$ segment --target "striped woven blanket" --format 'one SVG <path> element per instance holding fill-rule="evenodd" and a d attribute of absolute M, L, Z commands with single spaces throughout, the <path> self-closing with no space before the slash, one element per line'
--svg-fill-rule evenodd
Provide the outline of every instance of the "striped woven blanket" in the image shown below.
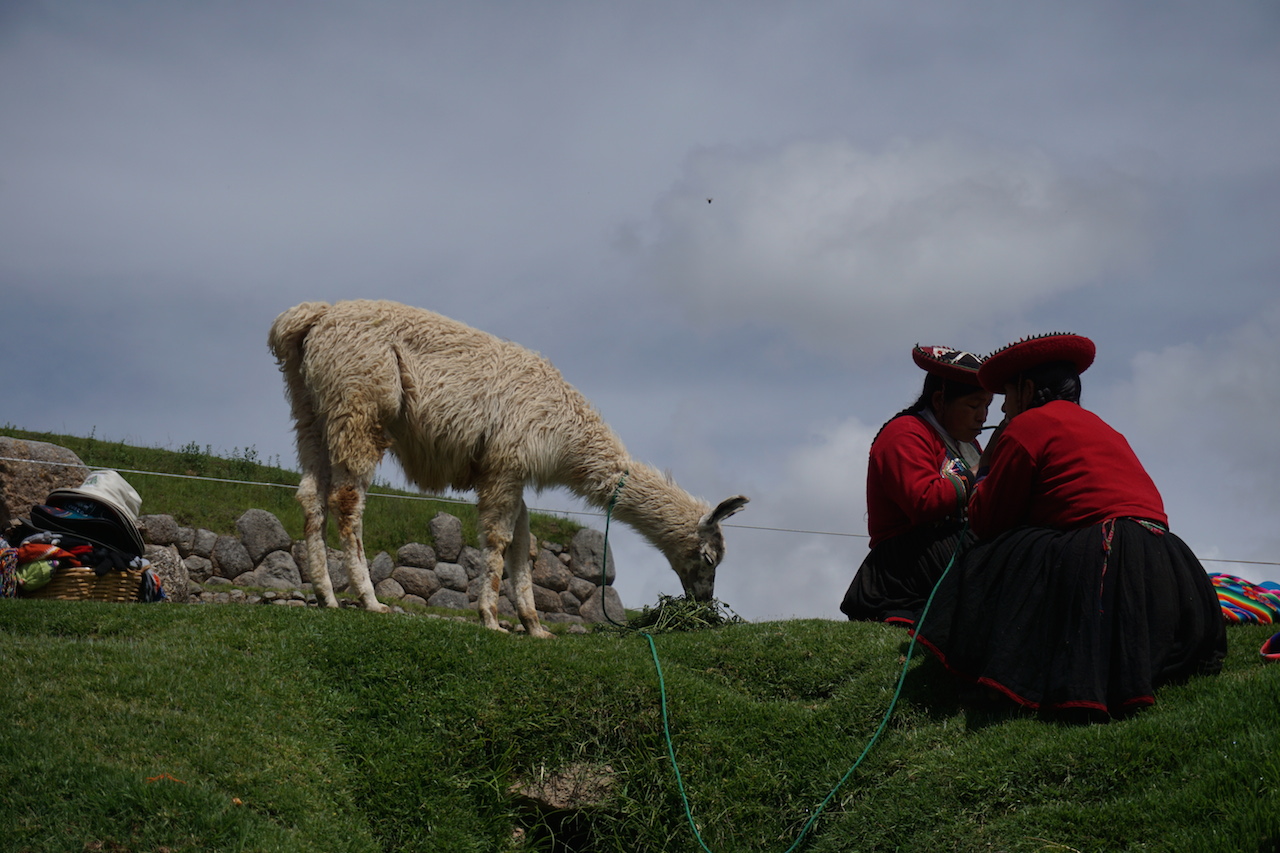
<path fill-rule="evenodd" d="M 1269 581 L 1257 584 L 1230 574 L 1210 572 L 1209 577 L 1215 588 L 1225 620 L 1230 623 L 1250 623 L 1269 624 L 1280 623 L 1280 584 Z"/>

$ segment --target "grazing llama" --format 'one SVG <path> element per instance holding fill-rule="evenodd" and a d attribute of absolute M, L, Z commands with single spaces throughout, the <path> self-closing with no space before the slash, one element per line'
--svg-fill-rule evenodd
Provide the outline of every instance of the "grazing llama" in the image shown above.
<path fill-rule="evenodd" d="M 293 415 L 302 477 L 297 496 L 303 508 L 310 578 L 325 605 L 336 606 L 327 566 L 323 533 L 329 512 L 336 518 L 349 577 L 368 610 L 386 610 L 374 595 L 362 540 L 362 518 L 368 485 L 386 450 L 396 456 L 410 481 L 425 491 L 437 494 L 448 487 L 476 492 L 487 580 L 480 590 L 478 609 L 486 627 L 498 629 L 497 602 L 504 566 L 512 583 L 517 613 L 530 636 L 551 636 L 540 624 L 532 595 L 528 512 L 523 497 L 525 487 L 564 486 L 601 509 L 616 498 L 612 515 L 636 529 L 667 557 L 688 596 L 701 601 L 712 598 L 716 568 L 725 554 L 721 522 L 741 509 L 749 499 L 735 495 L 714 507 L 693 497 L 652 467 L 634 460 L 602 418 L 547 360 L 527 349 L 432 312 L 387 301 L 355 300 L 335 303 L 305 302 L 283 312 L 272 325 L 268 343 L 282 370 Z"/>

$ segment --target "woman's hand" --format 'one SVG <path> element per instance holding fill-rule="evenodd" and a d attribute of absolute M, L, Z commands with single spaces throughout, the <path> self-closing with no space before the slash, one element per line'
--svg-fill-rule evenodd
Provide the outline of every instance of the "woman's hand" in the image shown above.
<path fill-rule="evenodd" d="M 976 475 L 960 461 L 950 458 L 943 466 L 940 473 L 952 481 L 956 487 L 960 506 L 966 505 L 975 485 Z"/>

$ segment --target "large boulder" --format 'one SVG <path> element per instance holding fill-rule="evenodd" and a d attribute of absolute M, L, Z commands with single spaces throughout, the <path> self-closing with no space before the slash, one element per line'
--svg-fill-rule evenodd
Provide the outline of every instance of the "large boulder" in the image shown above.
<path fill-rule="evenodd" d="M 464 546 L 458 561 L 466 570 L 468 578 L 472 580 L 483 575 L 487 575 L 487 567 L 484 560 L 483 552 L 471 546 Z"/>
<path fill-rule="evenodd" d="M 373 559 L 368 561 L 370 581 L 373 586 L 392 576 L 395 568 L 395 563 L 391 556 L 385 551 L 380 551 Z"/>
<path fill-rule="evenodd" d="M 440 561 L 453 563 L 458 561 L 464 544 L 462 533 L 462 523 L 457 517 L 440 511 L 429 523 L 435 546 L 435 552 Z"/>
<path fill-rule="evenodd" d="M 289 551 L 277 550 L 268 554 L 254 571 L 257 576 L 259 585 L 269 588 L 282 589 L 295 589 L 300 588 L 302 583 L 298 567 Z"/>
<path fill-rule="evenodd" d="M 405 566 L 395 567 L 391 577 L 399 583 L 404 590 L 406 594 L 418 596 L 425 600 L 431 598 L 442 586 L 438 578 L 433 570 Z"/>
<path fill-rule="evenodd" d="M 600 584 L 602 562 L 605 566 L 605 584 L 612 584 L 616 577 L 616 566 L 614 562 L 611 547 L 608 554 L 604 554 L 605 541 L 603 532 L 588 528 L 583 528 L 576 533 L 570 544 L 572 573 L 577 577 L 595 584 Z"/>
<path fill-rule="evenodd" d="M 225 534 L 217 537 L 210 559 L 213 565 L 214 573 L 218 576 L 229 579 L 234 578 L 253 569 L 254 565 L 244 545 L 237 537 Z"/>
<path fill-rule="evenodd" d="M 210 530 L 202 528 L 198 528 L 193 530 L 190 553 L 194 555 L 206 558 L 211 558 L 213 550 L 217 542 L 218 535 Z"/>
<path fill-rule="evenodd" d="M 395 564 L 427 569 L 434 569 L 437 562 L 437 557 L 434 551 L 430 546 L 420 543 L 409 543 L 397 549 Z"/>
<path fill-rule="evenodd" d="M 162 586 L 169 601 L 176 603 L 186 603 L 189 599 L 189 575 L 188 570 L 176 546 L 151 544 L 145 547 L 144 556 L 160 578 Z"/>
<path fill-rule="evenodd" d="M 542 549 L 532 568 L 532 579 L 534 584 L 556 592 L 567 591 L 573 578 L 572 572 L 550 550 Z"/>
<path fill-rule="evenodd" d="M 568 591 L 581 601 L 586 601 L 593 595 L 598 588 L 598 580 L 594 583 L 575 577 L 571 579 Z"/>
<path fill-rule="evenodd" d="M 190 556 L 193 552 L 195 529 L 188 527 L 179 527 L 177 537 L 174 542 L 179 551 L 180 555 L 184 557 Z"/>
<path fill-rule="evenodd" d="M 213 574 L 213 566 L 211 560 L 192 553 L 182 561 L 184 565 L 189 581 L 201 584 L 205 583 Z"/>
<path fill-rule="evenodd" d="M 467 591 L 469 582 L 464 568 L 458 564 L 441 562 L 436 565 L 434 571 L 444 588 L 465 593 Z"/>
<path fill-rule="evenodd" d="M 564 604 L 558 593 L 540 586 L 534 585 L 532 589 L 535 607 L 539 612 L 548 613 L 560 613 L 564 611 Z"/>
<path fill-rule="evenodd" d="M 0 527 L 7 526 L 10 521 L 17 518 L 29 518 L 32 505 L 43 505 L 48 495 L 55 490 L 81 487 L 90 471 L 73 451 L 53 444 L 0 436 Z"/>
<path fill-rule="evenodd" d="M 138 527 L 145 541 L 154 545 L 180 545 L 181 529 L 174 518 L 169 515 L 162 514 L 158 515 L 141 515 L 138 520 Z"/>
<path fill-rule="evenodd" d="M 235 524 L 252 563 L 258 564 L 269 554 L 276 551 L 288 551 L 292 545 L 292 539 L 275 515 L 263 509 L 253 508 L 242 514 Z"/>
<path fill-rule="evenodd" d="M 449 589 L 440 589 L 429 598 L 427 602 L 428 606 L 458 609 L 467 609 L 471 603 L 465 593 Z"/>
<path fill-rule="evenodd" d="M 405 596 L 405 591 L 398 581 L 393 578 L 387 578 L 378 583 L 375 587 L 375 593 L 378 598 L 403 599 Z"/>
<path fill-rule="evenodd" d="M 626 616 L 620 597 L 614 588 L 610 586 L 605 587 L 597 587 L 592 596 L 580 605 L 579 614 L 585 621 L 596 623 L 610 620 L 619 624 L 625 624 Z"/>

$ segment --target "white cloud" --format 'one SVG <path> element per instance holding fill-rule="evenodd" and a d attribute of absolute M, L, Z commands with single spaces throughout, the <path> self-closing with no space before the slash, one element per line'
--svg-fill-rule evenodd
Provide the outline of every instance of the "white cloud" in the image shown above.
<path fill-rule="evenodd" d="M 1198 469 L 1211 460 L 1212 468 L 1227 474 L 1238 483 L 1273 486 L 1280 481 L 1280 456 L 1274 452 L 1275 423 L 1280 419 L 1280 384 L 1276 380 L 1276 343 L 1280 338 L 1280 300 L 1265 307 L 1251 320 L 1226 333 L 1212 336 L 1200 344 L 1186 343 L 1136 355 L 1132 361 L 1133 380 L 1113 391 L 1129 422 L 1144 433 L 1160 436 L 1164 454 L 1186 461 L 1196 460 Z"/>
<path fill-rule="evenodd" d="M 843 140 L 796 142 L 768 150 L 708 149 L 689 158 L 683 179 L 657 204 L 646 249 L 655 282 L 683 300 L 696 315 L 784 326 L 819 347 L 865 352 L 888 342 L 944 336 L 962 325 L 979 325 L 1020 312 L 1046 297 L 1090 284 L 1141 259 L 1145 243 L 1145 195 L 1137 179 L 1104 168 L 1072 169 L 1038 151 L 985 149 L 952 141 L 900 142 L 875 153 Z"/>
<path fill-rule="evenodd" d="M 1226 333 L 1210 336 L 1200 343 L 1185 343 L 1136 355 L 1132 362 L 1132 380 L 1108 390 L 1104 402 L 1162 490 L 1173 527 L 1201 557 L 1280 561 L 1280 531 L 1272 522 L 1280 513 L 1280 497 L 1274 485 L 1280 481 L 1280 455 L 1275 452 L 1275 424 L 1280 421 L 1280 385 L 1275 378 L 1276 341 L 1280 338 L 1280 300 L 1264 306 L 1251 320 Z M 1208 563 L 1209 571 L 1226 571 L 1252 577 L 1280 579 L 1280 568 Z"/>

